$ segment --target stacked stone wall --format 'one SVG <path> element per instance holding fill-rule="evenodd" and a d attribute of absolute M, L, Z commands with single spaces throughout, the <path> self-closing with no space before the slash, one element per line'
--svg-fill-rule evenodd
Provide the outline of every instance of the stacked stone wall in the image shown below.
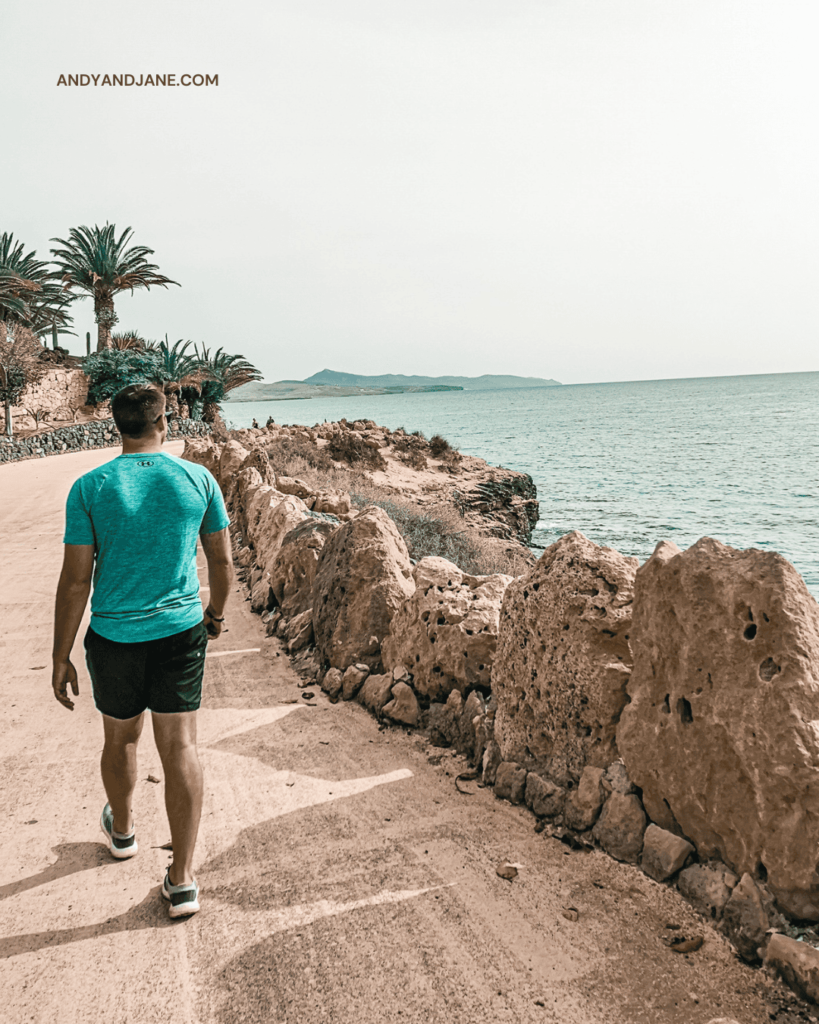
<path fill-rule="evenodd" d="M 819 609 L 795 569 L 775 552 L 739 552 L 706 538 L 685 552 L 663 543 L 644 567 L 573 532 L 551 546 L 532 570 L 522 577 L 470 577 L 442 558 L 426 558 L 414 565 L 381 508 L 318 517 L 311 489 L 275 475 L 256 450 L 260 437 L 267 445 L 276 432 L 244 431 L 223 445 L 192 439 L 184 456 L 214 468 L 232 514 L 240 575 L 247 575 L 253 610 L 264 614 L 268 633 L 282 637 L 305 684 L 319 683 L 331 702 L 355 699 L 383 720 L 426 731 L 433 745 L 452 746 L 476 765 L 475 776 L 499 798 L 527 806 L 537 818 L 536 830 L 582 850 L 595 847 L 681 892 L 750 964 L 763 962 L 809 999 L 819 1000 L 819 874 L 816 864 L 819 812 Z M 355 622 L 338 636 L 327 624 Z"/>
<path fill-rule="evenodd" d="M 82 450 L 121 446 L 121 437 L 112 418 L 64 427 L 19 439 L 0 436 L 0 463 L 13 462 Z M 211 429 L 209 425 L 200 421 L 182 419 L 173 421 L 167 437 L 171 440 L 182 438 L 208 436 Z"/>
<path fill-rule="evenodd" d="M 15 430 L 33 429 L 36 424 L 31 412 L 47 412 L 49 422 L 73 421 L 76 412 L 85 405 L 90 380 L 80 368 L 58 367 L 48 370 L 43 379 L 24 393 L 19 404 L 11 407 L 13 426 Z"/>

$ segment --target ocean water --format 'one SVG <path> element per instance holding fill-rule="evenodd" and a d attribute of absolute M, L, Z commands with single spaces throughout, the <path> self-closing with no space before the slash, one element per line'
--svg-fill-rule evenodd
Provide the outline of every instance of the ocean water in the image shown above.
<path fill-rule="evenodd" d="M 733 547 L 777 550 L 793 563 L 819 599 L 819 372 L 576 385 L 547 388 L 433 393 L 225 404 L 224 418 L 236 426 L 249 426 L 254 416 L 263 425 L 270 414 L 280 423 L 313 425 L 324 420 L 367 418 L 392 429 L 400 426 L 446 437 L 454 447 L 497 464 L 530 473 L 537 486 L 541 517 L 532 544 L 543 547 L 575 528 L 592 540 L 644 561 L 660 540 L 671 540 L 684 549 L 703 536 L 712 536 Z"/>

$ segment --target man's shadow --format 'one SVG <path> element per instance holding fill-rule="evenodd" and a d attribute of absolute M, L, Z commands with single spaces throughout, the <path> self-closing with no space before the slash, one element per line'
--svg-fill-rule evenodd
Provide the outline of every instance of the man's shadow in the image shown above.
<path fill-rule="evenodd" d="M 42 948 L 52 948 L 85 939 L 117 932 L 169 926 L 176 923 L 169 918 L 166 907 L 159 894 L 160 886 L 154 886 L 142 901 L 123 913 L 104 922 L 60 930 L 52 930 L 0 938 L 0 959 L 38 950 Z M 36 874 L 0 887 L 0 899 L 5 899 L 69 875 L 103 866 L 115 867 L 117 862 L 111 858 L 108 848 L 102 843 L 84 842 L 60 844 L 52 848 L 57 854 L 57 861 Z"/>
<path fill-rule="evenodd" d="M 104 922 L 64 929 L 24 934 L 0 939 L 0 959 L 6 958 L 47 948 L 51 949 L 74 942 L 119 932 L 170 927 L 187 919 L 181 918 L 174 921 L 168 915 L 167 907 L 159 895 L 160 885 L 155 885 L 142 901 L 125 912 Z"/>
<path fill-rule="evenodd" d="M 106 846 L 101 843 L 83 842 L 59 844 L 51 848 L 57 855 L 57 861 L 36 874 L 20 880 L 0 886 L 0 900 L 16 895 L 71 874 L 96 868 L 108 863 L 114 863 Z"/>

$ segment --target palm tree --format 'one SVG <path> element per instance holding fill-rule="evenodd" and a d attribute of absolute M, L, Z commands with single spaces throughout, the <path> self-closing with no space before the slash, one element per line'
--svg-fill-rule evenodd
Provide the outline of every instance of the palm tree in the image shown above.
<path fill-rule="evenodd" d="M 187 351 L 192 342 L 180 339 L 171 347 L 166 336 L 165 340 L 157 345 L 153 343 L 146 346 L 148 351 L 153 353 L 157 368 L 156 382 L 162 386 L 166 396 L 167 409 L 175 414 L 179 415 L 179 400 L 182 389 L 192 389 L 198 393 L 200 389 L 201 363 L 197 355 L 188 354 Z"/>
<path fill-rule="evenodd" d="M 25 252 L 23 243 L 14 241 L 13 233 L 3 232 L 0 236 L 0 321 L 22 323 L 37 336 L 72 333 L 67 326 L 71 319 L 67 311 L 74 297 L 64 293 L 47 264 L 37 259 L 35 251 Z"/>
<path fill-rule="evenodd" d="M 144 351 L 146 347 L 145 339 L 140 336 L 136 331 L 130 330 L 121 332 L 114 332 L 111 336 L 111 348 L 115 350 L 126 350 L 135 349 Z"/>
<path fill-rule="evenodd" d="M 111 329 L 118 320 L 114 308 L 114 296 L 120 292 L 159 285 L 163 287 L 178 283 L 161 274 L 158 267 L 148 262 L 146 257 L 153 254 L 153 250 L 143 246 L 125 248 L 133 233 L 129 226 L 117 239 L 115 225 L 106 223 L 104 227 L 89 228 L 84 226 L 70 229 L 68 240 L 52 238 L 65 248 L 50 250 L 59 269 L 65 290 L 76 289 L 93 297 L 95 316 L 98 327 L 97 352 L 111 346 Z"/>
<path fill-rule="evenodd" d="M 203 346 L 201 354 L 195 349 L 200 368 L 201 400 L 203 404 L 202 419 L 206 422 L 214 422 L 216 416 L 219 412 L 219 404 L 227 393 L 249 382 L 263 379 L 263 374 L 240 355 L 227 355 L 221 347 L 213 355 Z"/>

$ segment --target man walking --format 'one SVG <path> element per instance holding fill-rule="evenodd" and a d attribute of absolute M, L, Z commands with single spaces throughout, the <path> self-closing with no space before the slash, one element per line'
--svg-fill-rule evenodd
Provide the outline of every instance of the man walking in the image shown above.
<path fill-rule="evenodd" d="M 161 888 L 173 918 L 187 916 L 200 910 L 198 885 L 191 870 L 202 805 L 202 771 L 196 747 L 196 712 L 200 705 L 207 639 L 220 635 L 232 576 L 229 521 L 218 484 L 206 468 L 161 451 L 168 432 L 164 392 L 150 385 L 132 385 L 119 392 L 112 401 L 112 414 L 122 436 L 123 454 L 77 479 L 67 499 L 64 559 L 56 597 L 52 684 L 56 700 L 73 711 L 74 704 L 66 689 L 78 696 L 77 673 L 69 658 L 94 579 L 90 626 L 83 640 L 96 708 L 102 713 L 104 734 L 100 773 L 108 799 L 100 821 L 113 857 L 124 860 L 138 852 L 132 805 L 137 778 L 136 749 L 148 709 L 165 776 L 165 798 L 174 855 Z M 196 536 L 200 537 L 207 562 L 210 599 L 203 617 L 196 566 Z"/>

